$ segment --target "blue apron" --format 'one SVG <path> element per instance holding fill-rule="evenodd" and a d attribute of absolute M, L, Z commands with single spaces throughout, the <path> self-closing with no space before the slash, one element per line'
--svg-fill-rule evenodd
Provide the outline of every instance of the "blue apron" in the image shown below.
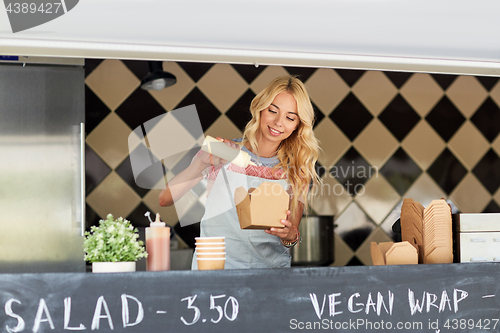
<path fill-rule="evenodd" d="M 220 170 L 205 204 L 205 212 L 200 225 L 200 237 L 225 237 L 226 247 L 226 256 L 225 269 L 267 268 L 290 267 L 291 259 L 288 249 L 282 245 L 279 237 L 268 234 L 263 230 L 245 230 L 241 229 L 233 200 L 235 189 L 242 186 L 247 190 L 252 187 L 257 187 L 263 182 L 269 182 L 278 183 L 286 189 L 287 185 L 287 180 L 270 180 L 229 171 L 228 164 Z M 197 269 L 196 252 L 192 262 L 192 269 Z M 224 174 L 227 178 L 228 184 L 226 184 Z"/>

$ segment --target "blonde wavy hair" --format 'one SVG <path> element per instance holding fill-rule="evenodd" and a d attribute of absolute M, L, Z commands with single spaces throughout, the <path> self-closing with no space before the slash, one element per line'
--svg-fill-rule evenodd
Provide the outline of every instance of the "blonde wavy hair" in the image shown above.
<path fill-rule="evenodd" d="M 315 169 L 315 164 L 318 158 L 319 150 L 319 145 L 313 131 L 313 127 L 315 118 L 313 107 L 306 89 L 303 83 L 296 76 L 286 76 L 284 77 L 279 77 L 274 80 L 252 100 L 250 107 L 252 118 L 246 126 L 243 135 L 243 144 L 249 143 L 253 152 L 258 152 L 257 135 L 260 125 L 261 112 L 269 107 L 277 95 L 283 92 L 288 92 L 293 95 L 297 103 L 297 110 L 300 123 L 296 130 L 287 138 L 281 142 L 276 154 L 279 162 L 274 168 L 274 170 L 282 169 L 290 184 L 294 193 L 290 208 L 293 219 L 300 197 L 304 198 L 304 208 L 307 213 L 308 205 L 307 195 L 310 183 L 316 184 L 320 181 Z"/>

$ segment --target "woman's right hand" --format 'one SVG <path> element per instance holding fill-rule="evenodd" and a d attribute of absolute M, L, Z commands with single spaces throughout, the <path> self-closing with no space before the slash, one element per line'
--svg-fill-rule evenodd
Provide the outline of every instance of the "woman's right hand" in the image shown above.
<path fill-rule="evenodd" d="M 213 158 L 209 158 L 211 154 L 207 152 L 201 150 L 202 154 L 198 159 L 203 166 L 204 168 L 214 165 L 212 166 L 217 166 L 221 164 L 226 164 L 229 162 L 226 160 L 218 157 L 214 155 L 211 156 Z M 220 137 L 216 137 L 216 139 L 222 142 L 223 142 L 231 148 L 240 149 L 240 146 L 236 143 L 230 140 L 225 139 Z"/>

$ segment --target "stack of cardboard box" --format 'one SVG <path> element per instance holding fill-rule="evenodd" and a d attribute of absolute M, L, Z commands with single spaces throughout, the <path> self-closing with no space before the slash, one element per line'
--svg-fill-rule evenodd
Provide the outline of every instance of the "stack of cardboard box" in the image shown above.
<path fill-rule="evenodd" d="M 371 245 L 371 250 L 372 260 L 374 265 L 433 263 L 453 263 L 453 248 L 451 208 L 444 199 L 436 200 L 432 201 L 425 210 L 421 204 L 409 198 L 404 200 L 401 212 L 401 230 L 402 242 L 398 243 L 389 242 L 377 244 L 373 242 Z"/>

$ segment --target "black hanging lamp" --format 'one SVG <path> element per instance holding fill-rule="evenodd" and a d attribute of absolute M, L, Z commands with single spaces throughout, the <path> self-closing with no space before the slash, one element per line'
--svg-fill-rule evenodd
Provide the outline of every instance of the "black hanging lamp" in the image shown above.
<path fill-rule="evenodd" d="M 167 87 L 174 85 L 176 82 L 176 78 L 173 74 L 163 71 L 162 66 L 162 61 L 148 61 L 150 73 L 141 81 L 141 88 L 144 90 L 161 90 Z"/>

